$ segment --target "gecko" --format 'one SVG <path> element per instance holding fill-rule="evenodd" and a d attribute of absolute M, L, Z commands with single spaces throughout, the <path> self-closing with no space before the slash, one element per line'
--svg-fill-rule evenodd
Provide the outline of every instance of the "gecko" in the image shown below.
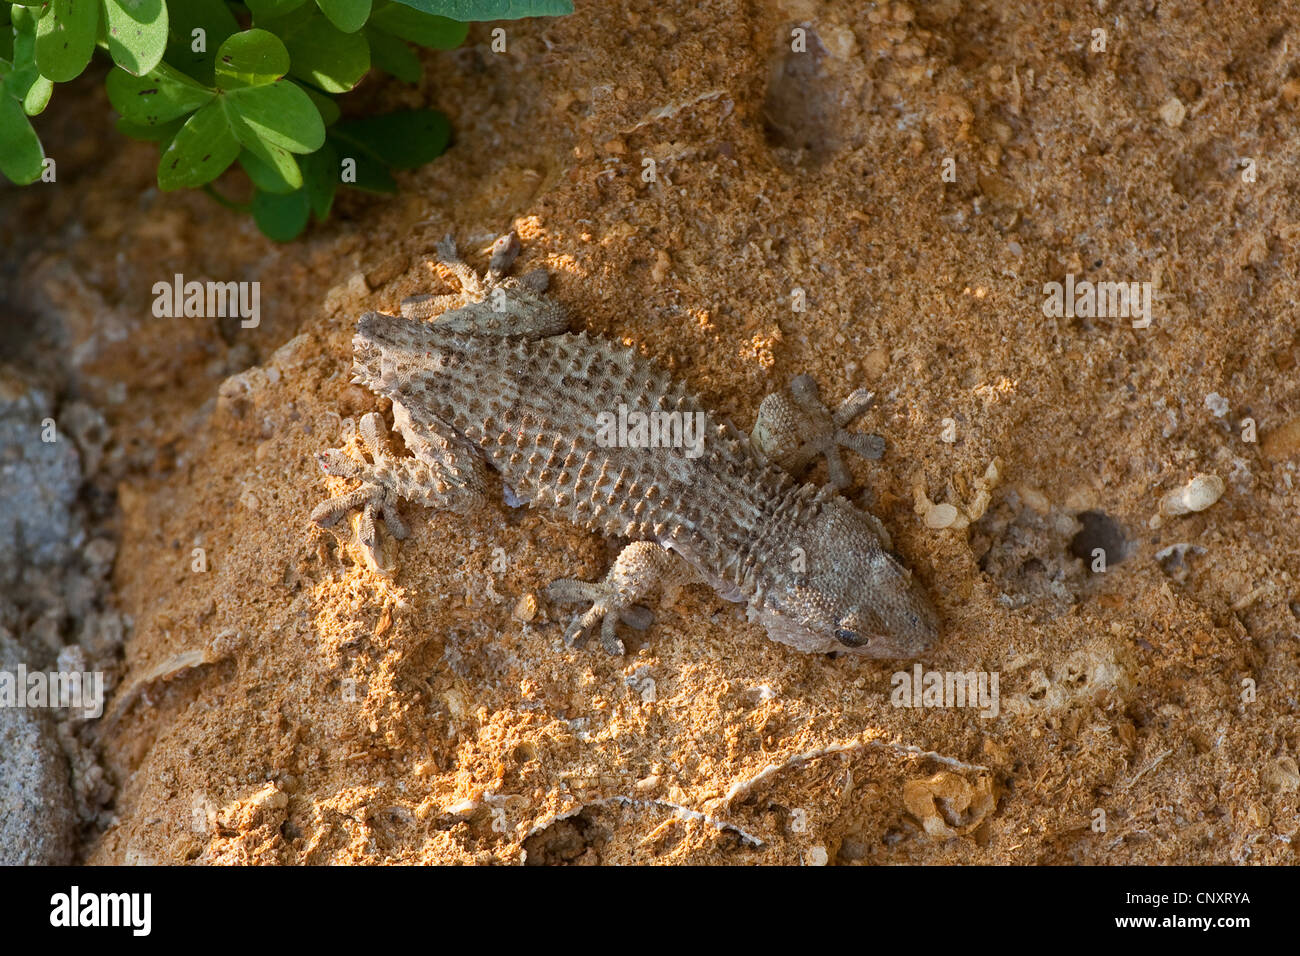
<path fill-rule="evenodd" d="M 324 474 L 360 482 L 358 488 L 317 505 L 310 519 L 346 540 L 340 519 L 357 512 L 352 538 L 373 568 L 380 569 L 378 521 L 399 541 L 409 535 L 398 501 L 463 513 L 488 501 L 495 471 L 508 504 L 549 509 L 594 532 L 628 541 L 601 582 L 559 578 L 547 590 L 557 603 L 586 603 L 564 632 L 569 645 L 598 634 L 605 651 L 623 654 L 616 621 L 644 630 L 653 615 L 641 603 L 658 589 L 669 600 L 684 583 L 705 582 L 764 626 L 769 637 L 805 653 L 843 652 L 868 658 L 910 659 L 933 647 L 939 635 L 937 614 L 924 588 L 892 553 L 882 522 L 841 495 L 850 478 L 837 449 L 843 446 L 870 458 L 883 454 L 883 439 L 846 430 L 871 403 L 871 393 L 858 389 L 832 413 L 821 401 L 815 382 L 805 374 L 763 400 L 749 436 L 723 417 L 709 413 L 688 389 L 639 352 L 571 328 L 568 312 L 546 292 L 550 276 L 543 268 L 518 277 L 507 275 L 522 246 L 513 231 L 495 241 L 483 275 L 462 260 L 450 235 L 437 244 L 437 260 L 459 281 L 461 292 L 404 299 L 398 316 L 370 311 L 359 318 L 354 339 L 353 380 L 391 401 L 394 427 L 410 455 L 394 456 L 379 413 L 362 415 L 358 442 L 315 455 Z M 821 486 L 795 477 L 818 456 L 827 460 L 828 482 Z"/>

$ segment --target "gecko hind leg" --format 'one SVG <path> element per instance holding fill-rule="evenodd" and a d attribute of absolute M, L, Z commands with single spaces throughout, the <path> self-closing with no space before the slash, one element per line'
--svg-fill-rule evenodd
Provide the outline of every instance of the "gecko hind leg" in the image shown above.
<path fill-rule="evenodd" d="M 484 335 L 521 335 L 531 338 L 541 338 L 569 331 L 570 320 L 563 308 L 544 294 L 549 285 L 549 273 L 539 268 L 520 277 L 506 275 L 522 249 L 518 237 L 513 231 L 497 239 L 491 250 L 487 271 L 481 276 L 459 256 L 453 237 L 449 235 L 437 244 L 437 260 L 455 275 L 463 290 L 456 294 L 411 296 L 401 302 L 401 315 L 409 319 L 435 319 L 439 328 L 448 332 Z"/>
<path fill-rule="evenodd" d="M 637 630 L 646 629 L 653 619 L 652 613 L 637 603 L 657 589 L 663 590 L 670 601 L 681 586 L 694 580 L 686 564 L 655 542 L 633 542 L 623 548 L 603 580 L 598 583 L 563 578 L 554 580 L 547 591 L 551 598 L 562 603 L 591 602 L 590 608 L 575 617 L 565 631 L 565 642 L 572 645 L 598 627 L 602 646 L 609 654 L 622 655 L 626 651 L 616 632 L 616 621 L 620 620 Z"/>
<path fill-rule="evenodd" d="M 460 257 L 453 235 L 449 233 L 436 244 L 437 261 L 453 273 L 460 283 L 465 294 L 480 298 L 485 294 L 486 284 L 476 271 Z M 494 253 L 497 248 L 494 243 Z"/>
<path fill-rule="evenodd" d="M 410 319 L 430 319 L 456 308 L 465 303 L 465 296 L 461 294 L 419 294 L 402 299 L 400 303 L 400 313 L 402 317 Z"/>
<path fill-rule="evenodd" d="M 866 411 L 874 401 L 874 394 L 864 389 L 855 390 L 833 413 L 822 402 L 815 382 L 809 375 L 800 375 L 793 379 L 787 389 L 768 395 L 762 402 L 751 436 L 754 446 L 767 458 L 793 474 L 800 472 L 818 455 L 826 457 L 829 487 L 839 489 L 849 485 L 851 478 L 838 450 L 845 447 L 868 459 L 879 459 L 884 453 L 884 440 L 881 436 L 849 432 L 846 427 Z"/>
<path fill-rule="evenodd" d="M 481 277 L 459 256 L 452 236 L 448 235 L 438 245 L 438 261 L 452 271 L 461 283 L 463 292 L 448 294 L 423 294 L 407 297 L 400 302 L 401 315 L 406 318 L 419 319 L 431 318 L 475 300 L 482 300 L 498 287 L 522 288 L 537 295 L 544 293 L 549 286 L 550 274 L 542 267 L 515 278 L 507 277 L 507 273 L 523 248 L 517 236 L 513 231 L 497 239 L 492 248 L 487 272 Z"/>
<path fill-rule="evenodd" d="M 492 288 L 499 285 L 521 249 L 516 233 L 512 232 L 494 242 L 487 273 L 482 277 L 460 257 L 454 238 L 450 233 L 436 244 L 436 260 L 455 276 L 461 287 L 461 292 L 446 294 L 420 294 L 404 298 L 400 304 L 400 315 L 412 319 L 430 319 L 470 303 L 482 301 Z"/>

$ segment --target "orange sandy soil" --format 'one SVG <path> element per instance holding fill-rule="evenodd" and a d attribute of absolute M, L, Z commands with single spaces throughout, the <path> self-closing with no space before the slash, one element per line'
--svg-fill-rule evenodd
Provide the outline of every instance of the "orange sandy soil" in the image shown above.
<path fill-rule="evenodd" d="M 90 863 L 1058 863 L 1296 863 L 1300 683 L 1298 285 L 1300 12 L 1295 3 L 885 3 L 581 2 L 574 17 L 506 24 L 510 52 L 491 54 L 484 26 L 458 51 L 428 56 L 421 88 L 370 79 L 360 96 L 370 108 L 434 105 L 452 117 L 456 143 L 442 159 L 404 178 L 397 199 L 345 198 L 329 224 L 283 247 L 201 195 L 157 194 L 154 147 L 65 129 L 61 187 L 22 194 L 57 239 L 27 263 L 28 282 L 74 317 L 85 382 L 141 465 L 120 484 L 119 604 L 135 623 L 101 740 L 119 789 L 115 822 L 83 851 Z M 888 439 L 881 462 L 853 461 L 855 499 L 870 505 L 937 601 L 945 632 L 925 669 L 999 673 L 1001 712 L 891 707 L 891 674 L 910 665 L 797 655 L 704 587 L 688 588 L 619 659 L 561 642 L 571 608 L 551 606 L 543 589 L 556 576 L 599 577 L 618 546 L 546 514 L 496 505 L 467 518 L 406 509 L 412 529 L 386 579 L 306 520 L 313 505 L 347 484 L 320 476 L 311 455 L 341 441 L 343 419 L 387 407 L 349 379 L 351 333 L 361 311 L 394 311 L 405 295 L 453 288 L 427 260 L 436 239 L 452 231 L 478 267 L 493 237 L 514 226 L 580 326 L 641 348 L 747 429 L 764 394 L 809 371 L 832 403 L 864 385 L 879 397 L 861 426 Z M 261 280 L 263 323 L 153 318 L 151 286 L 172 277 Z M 1045 318 L 1042 284 L 1065 276 L 1155 283 L 1155 320 Z M 1207 511 L 1154 521 L 1162 498 L 1201 472 L 1222 477 L 1226 491 Z M 1111 559 L 1104 575 L 1080 561 L 1099 540 Z M 94 116 L 107 111 L 102 92 L 83 86 Z M 807 29 L 808 53 L 790 51 L 793 27 Z M 1107 52 L 1089 52 L 1094 27 L 1107 30 Z M 1156 553 L 1182 542 L 1197 548 L 1159 561 Z M 1257 181 L 1244 181 L 1240 158 L 1256 160 Z"/>

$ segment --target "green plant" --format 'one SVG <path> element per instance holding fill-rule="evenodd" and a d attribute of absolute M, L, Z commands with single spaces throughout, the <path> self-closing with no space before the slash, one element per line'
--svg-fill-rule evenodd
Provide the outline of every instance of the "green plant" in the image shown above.
<path fill-rule="evenodd" d="M 264 234 L 281 241 L 300 235 L 312 215 L 324 220 L 340 184 L 379 193 L 396 191 L 392 171 L 415 168 L 443 152 L 451 134 L 445 116 L 435 110 L 411 110 L 342 121 L 337 96 L 353 88 L 372 67 L 407 82 L 419 81 L 422 64 L 409 44 L 449 50 L 464 41 L 468 22 L 571 13 L 569 0 L 214 0 L 0 0 L 0 173 L 19 185 L 37 181 L 49 168 L 30 118 L 45 110 L 55 86 L 81 75 L 97 48 L 115 63 L 105 80 L 109 100 L 120 116 L 117 127 L 123 134 L 160 143 L 158 183 L 162 190 L 202 187 L 226 205 L 239 206 L 216 192 L 211 182 L 236 162 L 252 181 L 252 198 L 247 207 Z"/>

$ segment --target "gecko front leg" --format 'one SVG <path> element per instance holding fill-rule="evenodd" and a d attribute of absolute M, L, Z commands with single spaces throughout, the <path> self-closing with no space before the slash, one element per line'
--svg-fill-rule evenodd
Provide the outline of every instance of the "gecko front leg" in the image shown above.
<path fill-rule="evenodd" d="M 409 532 L 396 507 L 398 499 L 406 499 L 442 510 L 463 511 L 484 499 L 482 467 L 468 449 L 460 450 L 436 433 L 427 437 L 411 427 L 405 407 L 394 404 L 394 416 L 407 444 L 417 457 L 397 458 L 391 453 L 380 416 L 374 412 L 363 415 L 358 432 L 368 460 L 354 449 L 340 448 L 325 450 L 314 457 L 324 473 L 362 482 L 351 492 L 325 500 L 312 511 L 310 518 L 319 527 L 330 531 L 343 542 L 358 544 L 372 570 L 383 570 L 377 525 L 381 519 L 396 540 L 407 538 Z M 339 521 L 354 510 L 360 513 L 353 537 L 340 533 Z"/>
<path fill-rule="evenodd" d="M 873 394 L 864 389 L 855 390 L 832 414 L 821 400 L 818 388 L 811 376 L 801 375 L 792 380 L 788 389 L 770 394 L 761 403 L 751 437 L 754 447 L 771 461 L 793 474 L 799 474 L 818 454 L 827 458 L 828 486 L 839 490 L 850 483 L 850 476 L 839 454 L 839 447 L 845 447 L 868 459 L 882 458 L 885 440 L 879 436 L 849 432 L 846 427 L 867 410 L 874 400 Z"/>

